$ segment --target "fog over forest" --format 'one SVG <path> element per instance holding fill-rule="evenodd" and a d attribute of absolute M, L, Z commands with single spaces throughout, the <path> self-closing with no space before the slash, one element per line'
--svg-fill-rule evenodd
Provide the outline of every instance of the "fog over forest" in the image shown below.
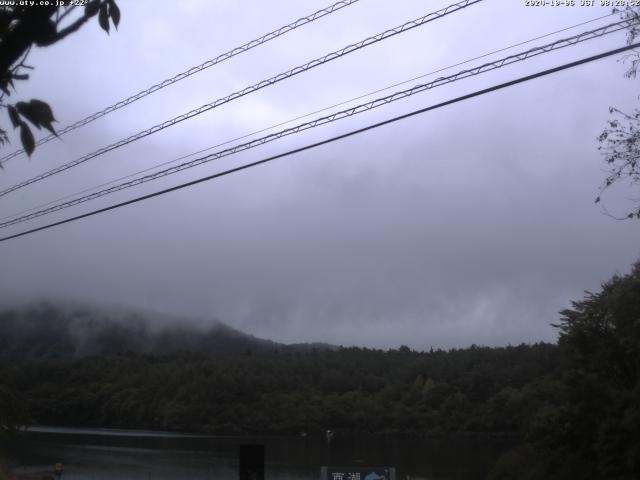
<path fill-rule="evenodd" d="M 613 213 L 624 212 L 634 192 L 616 188 L 594 205 L 605 167 L 596 139 L 606 125 L 610 106 L 636 105 L 637 82 L 623 78 L 628 65 L 615 56 L 446 107 L 262 166 L 118 210 L 3 243 L 0 249 L 0 305 L 36 303 L 42 299 L 145 309 L 182 318 L 216 319 L 249 334 L 283 343 L 311 342 L 393 348 L 404 344 L 419 349 L 556 341 L 558 313 L 586 289 L 594 290 L 615 272 L 625 272 L 640 255 L 638 222 L 619 222 L 604 214 L 600 204 Z M 577 25 L 611 13 L 609 8 L 526 8 L 518 1 L 485 1 L 232 102 L 6 196 L 0 204 L 2 217 L 25 209 L 435 70 L 445 69 L 422 80 L 427 81 L 606 24 L 617 16 Z M 160 9 L 150 0 L 123 4 L 120 27 L 106 35 L 95 20 L 56 45 L 31 51 L 29 81 L 19 83 L 19 99 L 42 98 L 49 102 L 61 127 L 272 29 L 327 5 L 320 1 L 237 4 L 233 2 L 168 2 Z M 429 2 L 365 0 L 160 91 L 36 149 L 30 160 L 15 157 L 0 174 L 4 188 L 278 73 L 447 5 L 445 1 Z M 425 92 L 381 108 L 123 192 L 44 218 L 57 220 L 255 160 L 521 76 L 623 45 L 623 31 Z M 552 32 L 558 33 L 458 66 L 448 66 Z M 365 98 L 370 100 L 421 80 Z M 20 224 L 4 231 L 19 232 Z"/>
<path fill-rule="evenodd" d="M 0 480 L 193 478 L 316 479 L 323 466 L 326 478 L 349 480 L 400 478 L 410 480 L 635 480 L 640 478 L 640 155 L 640 9 L 625 1 L 539 0 L 341 0 L 329 7 L 324 1 L 90 0 L 86 5 L 0 2 Z"/>

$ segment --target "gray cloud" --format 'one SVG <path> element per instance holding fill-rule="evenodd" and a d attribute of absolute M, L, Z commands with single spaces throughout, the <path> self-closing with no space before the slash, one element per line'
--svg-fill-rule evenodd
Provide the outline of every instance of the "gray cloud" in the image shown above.
<path fill-rule="evenodd" d="M 474 343 L 494 345 L 555 339 L 552 323 L 560 310 L 617 271 L 624 271 L 639 255 L 638 224 L 612 221 L 592 203 L 603 174 L 595 138 L 605 123 L 608 105 L 635 105 L 637 85 L 622 78 L 624 66 L 610 59 L 433 112 L 274 163 L 121 210 L 0 245 L 0 283 L 6 300 L 44 296 L 131 305 L 178 315 L 213 316 L 251 333 L 283 341 L 316 341 L 377 346 L 448 347 Z M 238 101 L 105 156 L 64 175 L 0 200 L 2 215 L 117 177 L 430 70 L 608 12 L 598 9 L 529 10 L 514 2 L 487 2 L 462 13 Z M 107 37 L 93 24 L 61 45 L 33 54 L 34 78 L 20 89 L 20 96 L 47 98 L 64 124 L 321 6 L 324 2 L 251 3 L 188 1 L 151 7 L 149 2 L 123 3 L 122 30 Z M 424 3 L 367 1 L 148 98 L 38 151 L 32 160 L 14 159 L 0 180 L 6 186 L 323 53 L 426 12 Z M 501 81 L 622 44 L 623 34 L 613 39 L 586 44 L 498 72 L 445 87 L 379 111 L 300 135 L 91 205 L 95 207 L 275 153 Z M 611 198 L 609 207 L 624 206 L 624 198 Z M 429 2 L 429 10 L 447 3 Z"/>

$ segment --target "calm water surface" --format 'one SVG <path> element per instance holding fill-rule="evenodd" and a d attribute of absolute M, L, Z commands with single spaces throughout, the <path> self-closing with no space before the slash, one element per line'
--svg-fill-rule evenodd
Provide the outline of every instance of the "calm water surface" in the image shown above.
<path fill-rule="evenodd" d="M 470 480 L 483 479 L 500 454 L 513 444 L 509 440 L 468 437 L 464 438 L 417 439 L 413 438 L 359 436 L 336 433 L 329 444 L 324 436 L 290 437 L 235 437 L 188 435 L 142 431 L 51 428 L 37 428 L 26 432 L 22 439 L 12 448 L 9 457 L 9 464 L 16 473 L 51 472 L 53 463 L 61 462 L 65 465 L 62 480 L 111 480 L 120 479 L 143 480 L 212 479 L 233 480 L 238 478 L 238 449 L 240 444 L 260 443 L 265 445 L 266 479 L 299 480 L 319 479 L 321 465 L 380 466 L 396 467 L 397 480 L 413 479 L 436 480 Z"/>

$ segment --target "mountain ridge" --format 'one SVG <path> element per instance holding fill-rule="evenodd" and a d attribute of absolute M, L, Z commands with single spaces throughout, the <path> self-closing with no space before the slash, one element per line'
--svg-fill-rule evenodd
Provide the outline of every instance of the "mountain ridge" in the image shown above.
<path fill-rule="evenodd" d="M 63 302 L 42 301 L 34 304 L 28 304 L 0 310 L 0 358 L 40 360 L 50 358 L 69 358 L 91 356 L 111 356 L 129 353 L 150 354 L 202 353 L 207 354 L 242 353 L 252 354 L 279 350 L 301 352 L 316 349 L 336 349 L 334 345 L 315 343 L 298 343 L 290 345 L 254 336 L 236 329 L 216 319 L 198 320 L 186 317 L 172 316 L 151 311 L 124 307 L 109 308 L 75 302 Z"/>

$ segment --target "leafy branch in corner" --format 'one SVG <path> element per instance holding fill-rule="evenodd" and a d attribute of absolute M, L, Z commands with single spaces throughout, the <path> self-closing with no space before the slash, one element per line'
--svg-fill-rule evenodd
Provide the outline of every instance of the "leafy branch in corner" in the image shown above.
<path fill-rule="evenodd" d="M 597 138 L 600 144 L 598 149 L 604 157 L 607 167 L 607 175 L 599 189 L 599 193 L 594 202 L 599 203 L 603 194 L 615 184 L 627 180 L 632 187 L 640 187 L 640 109 L 635 109 L 631 114 L 614 107 L 610 107 L 609 112 L 612 117 L 608 120 L 605 128 Z M 627 44 L 632 44 L 640 35 L 640 8 L 627 8 L 623 10 L 614 9 L 613 13 L 620 13 L 622 19 L 629 22 L 627 33 Z M 622 60 L 631 64 L 625 74 L 626 78 L 635 79 L 640 65 L 640 52 L 632 51 L 632 53 L 624 56 Z M 611 217 L 620 220 L 636 218 L 640 220 L 640 201 L 635 199 L 636 206 L 623 216 L 614 216 L 605 211 Z"/>
<path fill-rule="evenodd" d="M 598 138 L 600 145 L 598 149 L 604 155 L 608 170 L 607 176 L 600 188 L 600 194 L 595 201 L 600 202 L 603 192 L 616 183 L 624 179 L 629 180 L 632 186 L 640 185 L 640 110 L 636 109 L 630 114 L 615 108 L 611 107 L 609 111 L 614 117 L 607 121 L 607 126 Z M 640 219 L 640 204 L 624 217 L 617 219 L 634 218 Z"/>
<path fill-rule="evenodd" d="M 25 72 L 34 68 L 24 63 L 32 47 L 46 47 L 54 44 L 77 31 L 93 17 L 97 15 L 99 25 L 108 35 L 111 21 L 117 30 L 122 13 L 114 0 L 92 0 L 82 8 L 74 6 L 59 7 L 53 6 L 40 6 L 36 8 L 25 6 L 0 6 L 0 108 L 6 108 L 13 129 L 19 129 L 20 140 L 25 151 L 30 156 L 35 149 L 36 143 L 31 127 L 44 128 L 55 135 L 53 124 L 56 121 L 51 108 L 46 102 L 36 99 L 9 104 L 6 100 L 16 88 L 14 82 L 29 80 L 29 74 Z M 0 128 L 0 145 L 5 145 L 9 140 L 9 135 L 5 129 Z"/>

